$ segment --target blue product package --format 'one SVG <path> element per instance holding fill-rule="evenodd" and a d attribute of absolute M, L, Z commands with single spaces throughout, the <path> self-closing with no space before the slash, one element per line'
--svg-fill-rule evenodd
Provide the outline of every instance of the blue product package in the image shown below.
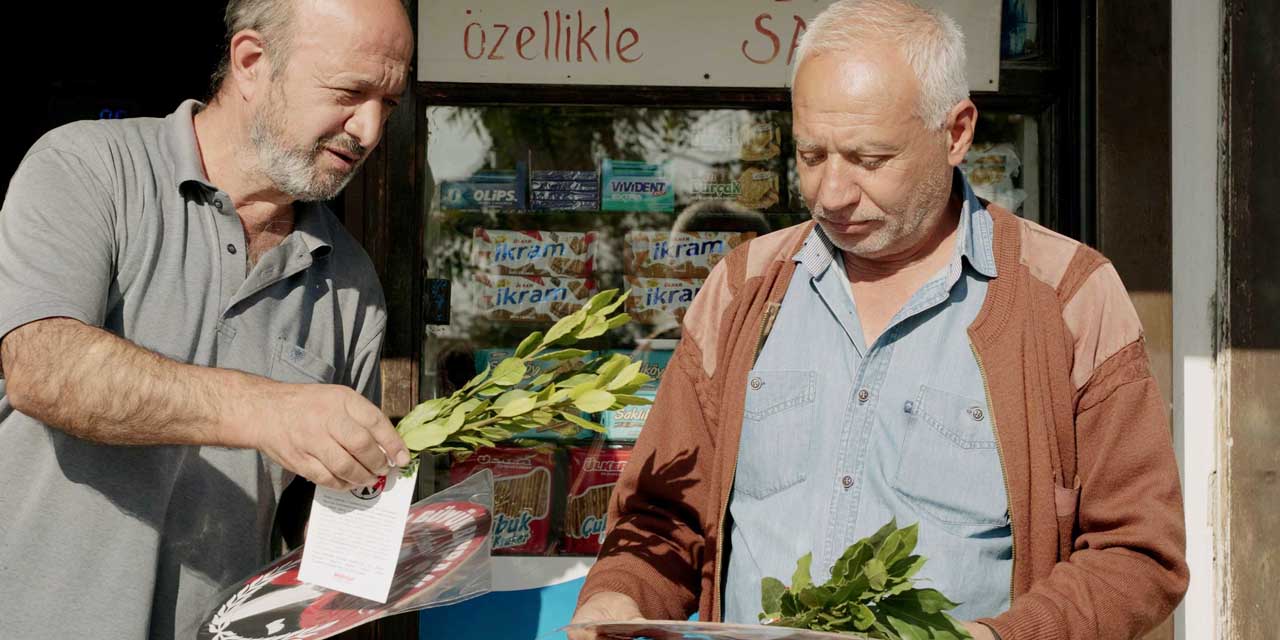
<path fill-rule="evenodd" d="M 598 175 L 596 171 L 590 170 L 535 170 L 531 172 L 531 180 L 538 181 L 588 181 L 595 183 L 598 179 Z"/>
<path fill-rule="evenodd" d="M 456 181 L 443 181 L 440 185 L 440 208 L 445 209 L 468 211 L 495 210 L 525 210 L 527 206 L 527 183 L 525 167 L 521 163 L 515 171 L 491 172 L 476 173 L 466 180 Z"/>
<path fill-rule="evenodd" d="M 605 436 L 607 440 L 612 441 L 631 442 L 637 439 L 644 425 L 652 405 L 633 405 L 614 411 L 603 411 L 600 422 L 605 428 Z M 634 394 L 652 401 L 656 396 L 656 390 L 648 389 L 642 389 Z"/>
<path fill-rule="evenodd" d="M 647 384 L 644 389 L 655 393 L 673 354 L 673 349 L 650 349 L 638 351 L 611 349 L 610 354 L 623 354 L 642 362 L 641 371 L 653 379 Z"/>
<path fill-rule="evenodd" d="M 674 194 L 671 181 L 662 165 L 631 161 L 607 159 L 603 161 L 602 194 L 602 211 L 673 212 L 675 203 Z"/>

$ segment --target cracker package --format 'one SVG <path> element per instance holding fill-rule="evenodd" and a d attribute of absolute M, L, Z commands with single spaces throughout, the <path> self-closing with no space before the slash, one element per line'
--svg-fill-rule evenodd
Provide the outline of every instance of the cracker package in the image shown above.
<path fill-rule="evenodd" d="M 697 172 L 691 175 L 689 181 L 683 185 L 682 197 L 691 202 L 725 200 L 737 200 L 741 194 L 741 186 L 729 171 L 722 169 L 714 169 Z"/>
<path fill-rule="evenodd" d="M 684 315 L 703 283 L 702 279 L 648 278 L 633 276 L 625 276 L 626 288 L 631 289 L 631 296 L 626 299 L 626 310 L 632 319 L 643 324 L 657 325 L 666 322 L 682 322 Z"/>
<path fill-rule="evenodd" d="M 472 262 L 479 270 L 490 273 L 506 274 L 585 277 L 591 274 L 594 262 L 595 233 L 590 232 L 515 231 L 476 228 L 473 232 L 472 251 Z"/>
<path fill-rule="evenodd" d="M 740 157 L 745 162 L 755 162 L 769 160 L 779 156 L 781 147 L 780 142 L 781 137 L 779 127 L 771 122 L 752 122 L 743 126 Z"/>
<path fill-rule="evenodd" d="M 605 427 L 605 438 L 612 442 L 635 442 L 643 428 L 652 405 L 631 405 L 618 410 L 607 410 L 601 413 L 600 424 Z M 635 395 L 646 398 L 652 401 L 656 399 L 656 388 L 638 390 Z"/>
<path fill-rule="evenodd" d="M 780 202 L 779 177 L 777 172 L 765 169 L 747 167 L 739 176 L 737 180 L 740 187 L 740 193 L 738 197 L 738 203 L 750 209 L 757 210 L 769 209 Z"/>
<path fill-rule="evenodd" d="M 755 236 L 755 232 L 718 232 L 704 231 L 694 232 L 632 231 L 625 234 L 624 259 L 626 273 L 630 275 L 660 278 L 673 278 L 694 279 L 707 277 L 714 266 L 734 248 Z"/>
<path fill-rule="evenodd" d="M 595 283 L 588 279 L 542 276 L 476 274 L 475 279 L 477 287 L 478 308 L 491 318 L 503 322 L 553 323 L 563 317 L 572 313 L 585 304 L 595 292 Z"/>
<path fill-rule="evenodd" d="M 492 541 L 494 554 L 535 555 L 545 553 L 553 539 L 553 526 L 557 521 L 557 506 L 552 498 L 563 493 L 563 486 L 558 484 L 556 457 L 556 449 L 544 446 L 532 448 L 503 447 L 481 448 L 472 453 L 456 454 L 450 472 L 450 483 L 455 484 L 483 469 L 489 469 L 494 475 L 494 519 Z"/>
<path fill-rule="evenodd" d="M 561 552 L 570 555 L 598 555 L 605 535 L 608 506 L 613 490 L 629 459 L 632 451 L 628 448 L 606 447 L 574 447 L 569 449 L 570 486 L 566 504 Z"/>

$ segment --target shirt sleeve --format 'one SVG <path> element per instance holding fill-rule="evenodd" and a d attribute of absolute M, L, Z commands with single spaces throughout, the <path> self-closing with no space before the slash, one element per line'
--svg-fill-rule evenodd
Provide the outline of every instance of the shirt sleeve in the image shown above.
<path fill-rule="evenodd" d="M 351 374 L 351 386 L 377 406 L 381 406 L 382 398 L 382 383 L 380 367 L 381 351 L 385 333 L 383 329 L 379 328 L 374 335 L 359 348 L 352 365 Z"/>
<path fill-rule="evenodd" d="M 28 153 L 11 180 L 0 214 L 0 340 L 15 328 L 48 317 L 69 317 L 94 326 L 103 325 L 115 259 L 115 200 L 102 179 L 77 155 L 41 142 Z"/>

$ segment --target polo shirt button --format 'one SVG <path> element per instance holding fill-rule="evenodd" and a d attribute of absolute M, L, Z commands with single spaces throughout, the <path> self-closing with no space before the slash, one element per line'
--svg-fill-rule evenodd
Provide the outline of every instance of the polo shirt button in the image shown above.
<path fill-rule="evenodd" d="M 860 403 L 866 403 L 870 396 L 870 392 L 866 389 L 862 389 L 857 392 L 857 398 Z"/>
<path fill-rule="evenodd" d="M 237 250 L 234 244 L 229 244 L 225 247 L 229 253 L 233 255 L 237 253 Z"/>
<path fill-rule="evenodd" d="M 854 484 L 854 480 L 852 476 L 848 475 L 844 475 L 841 479 L 841 485 L 846 489 L 850 489 Z"/>

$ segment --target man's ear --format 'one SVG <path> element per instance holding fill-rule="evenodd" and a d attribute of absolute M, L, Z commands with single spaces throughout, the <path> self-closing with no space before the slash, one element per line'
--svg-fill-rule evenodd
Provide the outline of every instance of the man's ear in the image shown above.
<path fill-rule="evenodd" d="M 251 102 L 260 94 L 266 92 L 269 78 L 271 74 L 271 62 L 266 54 L 264 41 L 261 33 L 254 30 L 243 30 L 235 34 L 231 39 L 229 53 L 229 75 L 235 83 L 233 95 L 247 102 Z"/>
<path fill-rule="evenodd" d="M 947 151 L 949 163 L 954 167 L 961 164 L 972 145 L 978 113 L 976 107 L 972 101 L 966 98 L 955 105 L 948 114 L 944 126 L 946 130 L 948 147 Z"/>

